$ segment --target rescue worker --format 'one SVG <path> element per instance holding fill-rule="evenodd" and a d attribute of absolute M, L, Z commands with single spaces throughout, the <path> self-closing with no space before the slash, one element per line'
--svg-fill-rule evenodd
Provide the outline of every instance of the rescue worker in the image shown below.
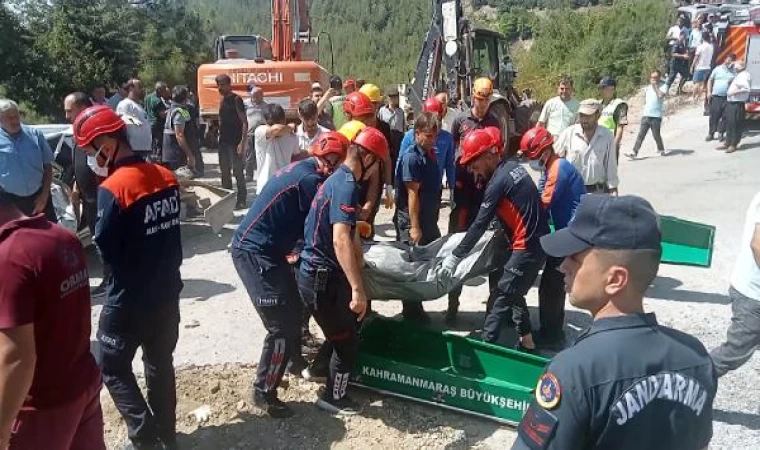
<path fill-rule="evenodd" d="M 500 124 L 497 118 L 489 112 L 490 98 L 493 93 L 493 85 L 491 80 L 487 78 L 477 78 L 473 84 L 472 95 L 473 106 L 468 111 L 460 113 L 453 120 L 451 130 L 452 136 L 457 153 L 455 161 L 455 183 L 449 183 L 453 190 L 451 195 L 452 203 L 449 225 L 449 234 L 466 231 L 474 221 L 483 199 L 484 184 L 474 179 L 472 175 L 460 162 L 462 141 L 467 134 L 473 130 L 490 128 L 500 129 Z M 462 290 L 461 286 L 449 292 L 448 305 L 445 321 L 449 326 L 453 326 L 456 322 L 459 304 L 459 299 Z M 498 148 L 502 147 L 500 142 Z"/>
<path fill-rule="evenodd" d="M 534 399 L 518 427 L 518 437 L 512 449 L 607 449 L 698 450 L 707 448 L 712 436 L 712 408 L 717 386 L 716 372 L 707 351 L 697 339 L 687 334 L 658 324 L 654 313 L 644 313 L 643 296 L 657 273 L 661 255 L 660 228 L 657 214 L 646 200 L 633 196 L 586 195 L 582 198 L 574 218 L 566 228 L 540 239 L 546 254 L 565 259 L 561 266 L 571 305 L 591 313 L 594 322 L 571 347 L 555 356 L 538 382 Z"/>
<path fill-rule="evenodd" d="M 442 278 L 450 278 L 460 262 L 472 249 L 496 215 L 499 220 L 509 241 L 509 246 L 500 257 L 506 260 L 501 271 L 495 271 L 499 276 L 499 281 L 491 286 L 482 337 L 485 342 L 496 343 L 499 338 L 502 325 L 511 317 L 519 336 L 518 350 L 531 352 L 535 350 L 529 313 L 524 297 L 532 285 L 546 257 L 540 247 L 539 238 L 549 232 L 546 213 L 540 205 L 540 197 L 535 184 L 524 167 L 514 160 L 502 160 L 496 136 L 485 130 L 475 130 L 466 136 L 461 147 L 461 163 L 480 181 L 487 183 L 483 201 L 476 218 L 457 248 L 439 264 L 438 273 Z"/>
<path fill-rule="evenodd" d="M 478 78 L 473 82 L 472 97 L 473 106 L 467 111 L 459 114 L 454 120 L 452 127 L 452 135 L 456 146 L 459 148 L 464 137 L 471 131 L 488 127 L 494 127 L 500 130 L 500 124 L 497 118 L 489 112 L 490 100 L 493 93 L 493 84 L 491 80 L 487 78 Z"/>
<path fill-rule="evenodd" d="M 583 177 L 570 162 L 557 156 L 553 147 L 554 140 L 549 130 L 541 127 L 536 127 L 527 131 L 522 137 L 520 147 L 522 154 L 530 160 L 531 167 L 541 172 L 539 187 L 542 207 L 548 212 L 548 219 L 556 231 L 565 228 L 574 215 L 582 195 L 586 193 Z M 565 338 L 563 329 L 564 319 L 565 289 L 562 273 L 558 270 L 563 259 L 547 256 L 539 286 L 539 303 L 540 333 L 535 337 L 539 347 L 548 348 L 564 346 Z"/>
<path fill-rule="evenodd" d="M 434 148 L 437 137 L 439 125 L 438 118 L 431 113 L 425 112 L 416 119 L 414 127 L 415 143 L 400 159 L 396 172 L 396 210 L 393 218 L 398 240 L 409 245 L 427 245 L 442 236 L 438 227 L 438 219 L 441 200 L 441 188 L 440 173 Z M 421 301 L 404 301 L 402 312 L 404 319 L 425 324 L 431 322 L 424 310 Z"/>
<path fill-rule="evenodd" d="M 422 109 L 423 113 L 431 113 L 435 115 L 439 121 L 439 128 L 437 134 L 434 148 L 439 170 L 441 184 L 443 185 L 443 181 L 444 173 L 446 176 L 445 188 L 453 190 L 456 171 L 455 162 L 455 155 L 456 151 L 451 133 L 442 128 L 441 121 L 446 112 L 445 106 L 435 97 L 431 97 L 424 102 Z M 400 146 L 399 161 L 402 159 L 404 154 L 415 146 L 415 130 L 413 129 L 406 132 Z M 398 161 L 394 169 L 398 171 Z M 452 194 L 449 198 L 454 198 Z"/>
<path fill-rule="evenodd" d="M 73 126 L 74 138 L 79 149 L 86 153 L 97 175 L 105 177 L 98 189 L 98 217 L 94 240 L 103 260 L 112 270 L 98 328 L 96 358 L 103 375 L 103 380 L 127 425 L 128 435 L 136 449 L 176 448 L 175 426 L 176 392 L 173 353 L 178 339 L 179 299 L 183 284 L 181 278 L 182 249 L 179 214 L 180 210 L 179 186 L 172 171 L 159 165 L 148 163 L 134 154 L 128 142 L 124 121 L 106 106 L 95 106 L 86 109 L 78 115 Z M 132 362 L 138 347 L 142 348 L 145 377 L 149 395 L 146 403 L 132 369 Z"/>
<path fill-rule="evenodd" d="M 628 123 L 627 115 L 628 111 L 628 106 L 626 102 L 616 96 L 616 79 L 610 76 L 605 76 L 600 81 L 599 86 L 601 97 L 601 113 L 599 119 L 599 124 L 611 131 L 614 137 L 615 149 L 617 160 L 619 160 L 620 151 L 624 130 Z"/>
<path fill-rule="evenodd" d="M 389 155 L 387 160 L 383 161 L 369 172 L 365 180 L 361 183 L 359 220 L 366 222 L 371 226 L 371 231 L 366 238 L 371 239 L 374 235 L 374 221 L 380 206 L 380 201 L 383 191 L 382 186 L 384 180 L 385 188 L 385 206 L 387 210 L 393 207 L 394 193 L 392 183 L 392 174 L 393 168 Z M 354 92 L 346 97 L 344 104 L 344 114 L 348 120 L 347 124 L 353 121 L 357 121 L 368 127 L 372 127 L 381 131 L 388 142 L 390 135 L 389 129 L 385 132 L 381 129 L 384 123 L 378 121 L 376 115 L 376 107 L 368 96 L 360 92 Z M 355 129 L 354 134 L 358 132 L 355 122 L 349 128 Z"/>
<path fill-rule="evenodd" d="M 324 132 L 311 148 L 312 157 L 292 164 L 279 171 L 271 178 L 253 204 L 234 234 L 231 245 L 233 263 L 268 333 L 265 337 L 257 373 L 253 386 L 253 402 L 273 417 L 282 418 L 293 416 L 293 410 L 277 398 L 277 390 L 289 361 L 299 358 L 303 305 L 300 298 L 294 273 L 286 259 L 299 240 L 303 239 L 303 224 L 318 188 L 332 171 L 342 163 L 349 143 L 348 139 L 336 132 Z"/>
<path fill-rule="evenodd" d="M 359 205 L 359 189 L 357 183 L 362 180 L 371 168 L 388 157 L 388 142 L 378 130 L 369 127 L 360 131 L 348 149 L 346 160 L 322 185 L 313 201 L 304 226 L 304 249 L 302 253 L 298 284 L 304 302 L 321 328 L 326 338 L 334 346 L 326 386 L 321 388 L 318 394 L 317 406 L 330 412 L 350 414 L 358 412 L 358 404 L 345 394 L 358 351 L 358 321 L 365 316 L 367 301 L 362 278 L 363 254 L 356 228 Z"/>
<path fill-rule="evenodd" d="M 374 111 L 374 118 L 364 117 L 354 117 L 367 125 L 376 128 L 382 132 L 389 144 L 390 160 L 391 164 L 387 169 L 390 179 L 386 180 L 387 185 L 392 186 L 393 171 L 398 158 L 400 139 L 394 139 L 391 126 L 388 122 L 382 120 L 382 108 L 384 105 L 384 99 L 383 94 L 379 87 L 373 84 L 369 83 L 360 87 L 359 92 L 365 94 L 371 101 Z"/>

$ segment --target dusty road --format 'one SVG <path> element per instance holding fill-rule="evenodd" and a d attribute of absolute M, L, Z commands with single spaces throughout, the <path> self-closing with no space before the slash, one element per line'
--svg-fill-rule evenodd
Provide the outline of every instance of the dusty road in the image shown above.
<path fill-rule="evenodd" d="M 175 363 L 180 367 L 215 365 L 220 367 L 187 370 L 180 375 L 182 415 L 205 403 L 217 412 L 207 426 L 199 427 L 194 420 L 183 418 L 179 429 L 189 435 L 183 439 L 188 448 L 228 449 L 277 448 L 508 448 L 515 436 L 511 428 L 375 395 L 362 395 L 370 411 L 362 417 L 345 420 L 323 417 L 307 403 L 313 401 L 313 386 L 295 382 L 284 398 L 296 402 L 298 417 L 284 423 L 264 419 L 249 412 L 247 384 L 250 370 L 235 366 L 257 361 L 263 329 L 232 266 L 226 249 L 235 226 L 231 224 L 217 237 L 201 224 L 184 225 L 185 259 L 182 271 L 186 286 L 182 294 L 182 321 Z M 710 269 L 663 266 L 647 295 L 646 308 L 657 313 L 660 322 L 695 335 L 710 349 L 723 340 L 730 316 L 730 305 L 726 293 L 747 206 L 752 196 L 760 189 L 760 136 L 753 134 L 746 138 L 742 150 L 730 155 L 714 150 L 716 144 L 703 142 L 708 121 L 697 107 L 688 107 L 663 122 L 663 137 L 670 156 L 657 158 L 651 136 L 642 148 L 640 161 L 621 161 L 621 194 L 638 194 L 650 200 L 659 213 L 717 225 L 714 259 Z M 715 412 L 713 448 L 756 448 L 760 438 L 760 357 L 755 357 L 743 368 L 721 379 Z M 487 283 L 465 288 L 458 329 L 471 330 L 479 327 L 487 294 Z M 109 403 L 107 409 L 109 441 L 114 444 L 123 440 L 125 432 Z M 572 336 L 589 323 L 589 316 L 572 310 L 567 315 L 567 331 Z M 427 302 L 436 326 L 442 327 L 446 300 Z M 399 302 L 375 302 L 372 307 L 384 315 L 393 316 L 401 311 Z M 393 236 L 389 213 L 381 214 L 379 235 Z M 624 142 L 624 151 L 631 148 L 639 125 L 632 123 Z M 205 154 L 212 176 L 216 174 L 215 155 Z M 529 295 L 529 305 L 536 307 L 536 288 Z M 93 307 L 93 326 L 97 324 L 99 306 Z M 93 276 L 100 271 L 93 263 Z"/>

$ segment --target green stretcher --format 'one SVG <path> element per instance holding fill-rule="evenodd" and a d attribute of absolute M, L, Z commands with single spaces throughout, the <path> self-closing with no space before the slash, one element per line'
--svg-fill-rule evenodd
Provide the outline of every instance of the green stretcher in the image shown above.
<path fill-rule="evenodd" d="M 363 325 L 360 337 L 360 348 L 352 384 L 379 392 L 470 414 L 517 426 L 534 397 L 534 389 L 547 363 L 547 359 L 445 332 L 416 326 L 394 320 L 372 317 Z"/>
<path fill-rule="evenodd" d="M 716 228 L 713 226 L 680 219 L 670 216 L 660 216 L 661 231 L 662 255 L 661 262 L 671 264 L 704 267 L 710 267 L 712 258 L 715 232 Z"/>
<path fill-rule="evenodd" d="M 695 266 L 708 268 L 711 264 L 716 227 L 709 225 L 685 220 L 670 216 L 660 216 L 662 253 L 661 262 L 666 264 Z M 554 224 L 550 221 L 551 232 L 555 231 Z"/>

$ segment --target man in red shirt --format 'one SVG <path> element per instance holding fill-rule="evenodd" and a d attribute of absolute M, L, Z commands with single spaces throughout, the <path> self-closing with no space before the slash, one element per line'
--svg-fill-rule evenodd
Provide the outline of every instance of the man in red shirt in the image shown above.
<path fill-rule="evenodd" d="M 105 450 L 100 400 L 101 378 L 94 359 L 90 352 L 90 302 L 89 279 L 82 247 L 75 235 L 47 221 L 43 215 L 28 217 L 15 207 L 6 192 L 0 189 L 0 449 L 36 449 L 57 450 L 84 449 Z"/>

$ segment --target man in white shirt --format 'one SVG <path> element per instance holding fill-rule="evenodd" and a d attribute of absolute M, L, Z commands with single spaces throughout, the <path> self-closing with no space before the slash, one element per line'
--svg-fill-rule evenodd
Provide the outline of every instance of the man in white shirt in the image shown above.
<path fill-rule="evenodd" d="M 747 212 L 744 230 L 733 273 L 729 293 L 732 303 L 732 314 L 731 324 L 727 331 L 727 338 L 725 343 L 710 352 L 718 377 L 738 368 L 748 361 L 760 343 L 760 192 L 755 195 Z"/>
<path fill-rule="evenodd" d="M 751 81 L 749 72 L 745 70 L 745 61 L 737 61 L 734 66 L 737 75 L 730 84 L 727 94 L 727 103 L 725 108 L 724 117 L 726 129 L 725 140 L 723 145 L 716 148 L 719 150 L 725 150 L 726 153 L 731 153 L 737 150 L 744 130 L 745 103 L 749 101 L 749 96 Z"/>
<path fill-rule="evenodd" d="M 127 134 L 130 145 L 135 153 L 145 156 L 150 155 L 152 151 L 152 130 L 145 110 L 142 105 L 145 94 L 140 79 L 131 79 L 126 84 L 128 94 L 127 97 L 120 101 L 116 108 L 116 112 L 127 125 Z"/>
<path fill-rule="evenodd" d="M 601 104 L 598 100 L 588 99 L 580 102 L 578 124 L 570 126 L 561 133 L 555 147 L 557 154 L 571 162 L 584 178 L 587 193 L 609 193 L 617 196 L 617 189 L 619 184 L 615 141 L 612 132 L 605 127 L 598 125 L 600 114 Z"/>
<path fill-rule="evenodd" d="M 710 74 L 712 67 L 712 63 L 714 51 L 714 44 L 711 42 L 710 31 L 702 31 L 702 42 L 695 48 L 695 52 L 691 68 L 692 78 L 695 88 L 693 94 L 694 100 L 697 101 L 702 98 L 707 80 Z"/>
<path fill-rule="evenodd" d="M 268 104 L 263 112 L 266 124 L 258 127 L 254 133 L 257 155 L 258 177 L 256 181 L 256 194 L 260 194 L 268 180 L 278 171 L 297 159 L 300 153 L 298 142 L 298 138 L 291 127 L 286 124 L 285 112 L 279 104 Z"/>
<path fill-rule="evenodd" d="M 679 17 L 676 24 L 669 28 L 666 37 L 669 45 L 673 45 L 679 38 L 681 31 L 685 29 L 685 21 L 683 17 Z"/>
<path fill-rule="evenodd" d="M 579 106 L 579 102 L 572 96 L 573 92 L 573 80 L 568 76 L 563 76 L 560 80 L 558 86 L 558 96 L 551 98 L 545 103 L 538 120 L 538 126 L 545 128 L 549 131 L 556 140 L 560 133 L 576 122 Z"/>
<path fill-rule="evenodd" d="M 311 99 L 305 99 L 298 103 L 298 114 L 301 122 L 296 129 L 296 135 L 298 138 L 298 148 L 301 153 L 308 152 L 313 143 L 317 141 L 323 132 L 330 131 L 318 123 L 318 109 L 317 104 Z"/>
<path fill-rule="evenodd" d="M 440 91 L 434 96 L 444 107 L 443 113 L 440 118 L 441 122 L 441 129 L 446 131 L 451 132 L 454 120 L 457 113 L 456 109 L 450 107 L 448 93 L 445 91 Z"/>

